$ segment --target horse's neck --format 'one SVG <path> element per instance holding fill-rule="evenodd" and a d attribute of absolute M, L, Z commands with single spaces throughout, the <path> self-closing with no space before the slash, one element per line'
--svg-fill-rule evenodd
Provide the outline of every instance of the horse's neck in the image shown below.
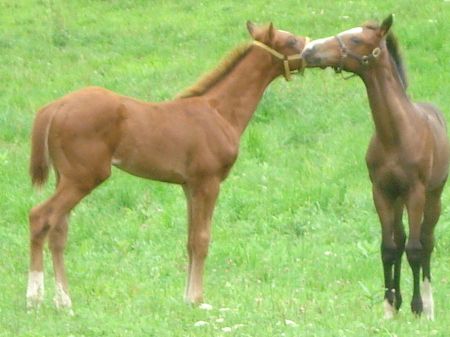
<path fill-rule="evenodd" d="M 252 47 L 252 49 L 227 75 L 205 94 L 205 98 L 209 100 L 214 106 L 217 111 L 234 127 L 239 134 L 242 134 L 249 122 L 266 88 L 274 78 L 279 75 L 271 60 L 271 55 L 265 51 L 258 48 Z"/>
<path fill-rule="evenodd" d="M 373 118 L 378 139 L 387 146 L 397 145 L 405 140 L 405 138 L 414 136 L 414 125 L 418 116 L 412 113 L 413 107 L 413 103 L 409 100 L 397 71 L 386 50 L 376 62 L 361 75 L 366 87 Z"/>

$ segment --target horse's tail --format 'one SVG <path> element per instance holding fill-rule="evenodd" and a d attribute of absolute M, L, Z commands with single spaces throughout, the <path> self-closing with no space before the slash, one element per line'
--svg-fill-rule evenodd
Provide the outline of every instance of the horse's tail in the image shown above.
<path fill-rule="evenodd" d="M 47 182 L 49 173 L 50 159 L 48 149 L 48 135 L 51 121 L 54 113 L 50 105 L 44 107 L 37 113 L 32 127 L 31 144 L 31 157 L 30 161 L 29 172 L 33 186 L 36 187 L 41 187 Z"/>

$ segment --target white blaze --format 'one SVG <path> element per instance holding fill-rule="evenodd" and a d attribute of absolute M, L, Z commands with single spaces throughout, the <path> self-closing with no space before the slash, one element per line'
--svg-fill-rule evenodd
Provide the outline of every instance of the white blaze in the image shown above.
<path fill-rule="evenodd" d="M 333 37 L 330 37 L 314 40 L 310 42 L 305 46 L 305 50 L 311 49 L 315 47 L 314 46 L 323 44 L 324 43 L 330 40 L 335 38 L 335 36 L 331 36 Z M 359 34 L 363 32 L 363 28 L 361 27 L 356 27 L 343 32 L 342 32 L 337 35 L 341 36 L 348 35 L 348 34 L 352 35 L 355 34 Z"/>
<path fill-rule="evenodd" d="M 314 40 L 310 42 L 305 46 L 304 50 L 312 49 L 315 47 L 313 46 L 319 45 L 323 43 L 328 41 L 329 40 L 333 39 L 335 37 L 327 37 L 329 38 L 325 38 Z"/>
<path fill-rule="evenodd" d="M 356 27 L 351 29 L 350 29 L 346 31 L 342 32 L 339 34 L 340 36 L 350 34 L 359 34 L 363 32 L 363 28 L 361 27 Z"/>

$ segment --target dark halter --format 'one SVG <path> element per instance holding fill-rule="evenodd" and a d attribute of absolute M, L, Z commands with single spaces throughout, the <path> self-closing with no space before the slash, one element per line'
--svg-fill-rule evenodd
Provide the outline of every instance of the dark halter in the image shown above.
<path fill-rule="evenodd" d="M 343 69 L 345 61 L 348 56 L 352 57 L 360 61 L 361 67 L 362 68 L 366 66 L 370 60 L 374 59 L 380 55 L 381 51 L 380 47 L 376 47 L 372 52 L 370 55 L 366 55 L 362 56 L 348 49 L 347 47 L 342 40 L 339 35 L 334 36 L 338 41 L 341 47 L 341 59 L 340 64 L 339 66 L 334 68 L 334 69 L 337 74 L 341 74 L 344 69 Z M 356 74 L 354 74 L 347 77 L 342 76 L 344 79 L 348 79 L 354 76 L 356 76 Z"/>

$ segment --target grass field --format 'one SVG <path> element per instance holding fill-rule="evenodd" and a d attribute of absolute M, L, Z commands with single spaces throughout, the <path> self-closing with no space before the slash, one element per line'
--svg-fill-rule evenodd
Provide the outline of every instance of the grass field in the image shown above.
<path fill-rule="evenodd" d="M 269 1 L 265 0 L 192 2 L 187 0 L 72 0 L 1 0 L 0 5 L 0 189 L 4 192 L 0 206 L 0 336 L 328 336 L 448 336 L 450 289 L 450 188 L 443 195 L 443 214 L 436 230 L 437 238 L 433 267 L 436 322 L 414 318 L 409 309 L 413 278 L 405 259 L 403 276 L 404 306 L 394 320 L 383 320 L 383 287 L 381 261 L 379 257 L 380 227 L 372 202 L 364 155 L 373 127 L 364 86 L 360 80 L 335 80 L 331 71 L 311 70 L 287 84 L 281 77 L 270 85 L 242 139 L 240 157 L 222 188 L 213 222 L 213 237 L 205 273 L 205 300 L 210 310 L 188 306 L 184 303 L 186 219 L 185 202 L 181 187 L 140 179 L 115 170 L 111 178 L 80 203 L 72 215 L 66 260 L 75 316 L 59 312 L 53 308 L 53 274 L 48 253 L 46 260 L 46 299 L 39 313 L 26 314 L 25 297 L 28 267 L 28 210 L 51 194 L 53 182 L 40 193 L 33 191 L 28 177 L 29 135 L 35 111 L 41 106 L 73 90 L 93 84 L 150 102 L 170 99 L 218 63 L 223 54 L 249 38 L 244 22 L 266 23 L 272 20 L 278 28 L 314 38 L 329 36 L 370 19 L 382 19 L 392 12 L 395 16 L 394 30 L 398 34 L 408 71 L 411 98 L 437 103 L 450 121 L 449 73 L 450 1 L 437 0 L 333 1 L 315 0 Z"/>

